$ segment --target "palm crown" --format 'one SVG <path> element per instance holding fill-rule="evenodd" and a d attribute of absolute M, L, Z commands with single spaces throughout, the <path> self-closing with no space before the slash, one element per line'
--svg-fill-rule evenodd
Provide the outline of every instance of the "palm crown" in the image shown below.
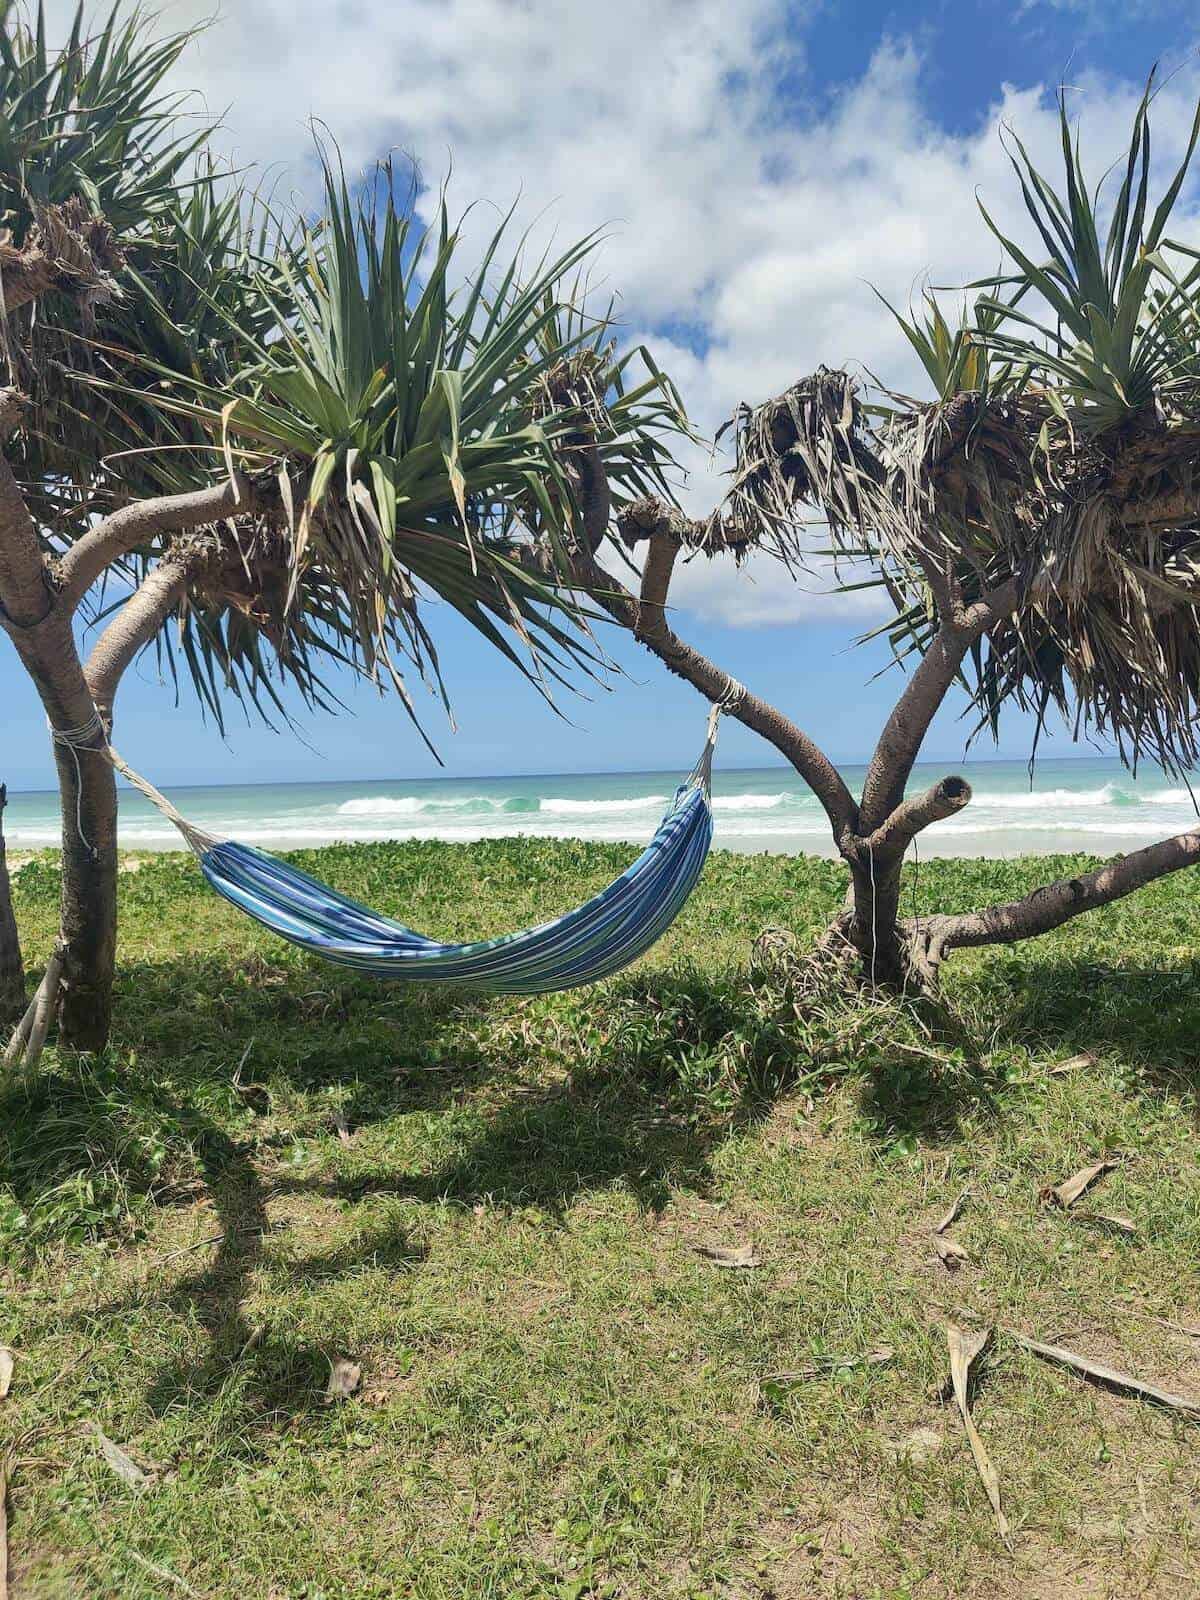
<path fill-rule="evenodd" d="M 157 39 L 142 19 L 112 16 L 89 36 L 81 7 L 62 49 L 49 48 L 42 6 L 29 27 L 8 0 L 0 33 L 0 192 L 13 260 L 43 240 L 57 276 L 50 290 L 9 319 L 11 353 L 30 403 L 13 461 L 47 544 L 61 554 L 115 501 L 193 488 L 235 471 L 254 481 L 254 509 L 231 525 L 190 536 L 212 548 L 180 611 L 178 629 L 158 641 L 174 672 L 180 662 L 217 720 L 230 694 L 269 714 L 288 678 L 313 702 L 328 699 L 328 666 L 342 665 L 396 690 L 415 717 L 405 667 L 442 689 L 427 602 L 443 600 L 545 690 L 598 662 L 586 601 L 512 559 L 514 537 L 564 554 L 579 535 L 578 477 L 571 452 L 581 424 L 578 390 L 555 381 L 567 369 L 587 373 L 588 433 L 602 453 L 615 498 L 667 489 L 671 436 L 686 425 L 672 388 L 637 350 L 618 357 L 610 316 L 587 312 L 585 266 L 594 238 L 535 260 L 507 217 L 472 257 L 443 195 L 428 227 L 415 219 L 416 192 L 386 163 L 353 186 L 326 152 L 323 208 L 313 217 L 283 215 L 243 177 L 219 169 L 203 152 L 212 128 L 196 124 L 163 81 L 189 42 L 188 32 Z M 136 581 L 162 551 L 153 543 L 125 557 L 125 577 Z"/>

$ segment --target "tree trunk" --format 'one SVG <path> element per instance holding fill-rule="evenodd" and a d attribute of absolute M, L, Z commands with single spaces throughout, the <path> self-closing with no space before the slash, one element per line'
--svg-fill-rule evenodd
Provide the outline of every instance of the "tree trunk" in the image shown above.
<path fill-rule="evenodd" d="M 56 747 L 63 818 L 61 902 L 61 936 L 66 947 L 59 1029 L 61 1043 L 78 1050 L 100 1050 L 107 1044 L 111 1019 L 117 924 L 117 794 L 113 769 L 101 755 L 78 750 L 78 769 L 71 749 Z"/>
<path fill-rule="evenodd" d="M 24 970 L 17 927 L 12 902 L 3 829 L 3 814 L 7 801 L 6 787 L 0 783 L 0 1027 L 8 1028 L 19 1021 L 27 1006 L 25 991 Z"/>
<path fill-rule="evenodd" d="M 914 979 L 907 942 L 898 926 L 902 860 L 873 860 L 868 856 L 865 866 L 850 862 L 851 886 L 847 909 L 834 926 L 858 951 L 862 959 L 863 975 L 873 985 L 902 988 Z"/>
<path fill-rule="evenodd" d="M 116 793 L 114 772 L 101 754 L 55 745 L 63 819 L 61 937 L 67 946 L 59 1021 L 60 1039 L 71 1048 L 90 1050 L 103 1048 L 109 1032 L 116 932 Z M 78 660 L 69 616 L 53 611 L 38 622 L 9 632 L 45 707 L 51 727 L 63 730 L 83 727 L 94 713 L 93 701 Z"/>

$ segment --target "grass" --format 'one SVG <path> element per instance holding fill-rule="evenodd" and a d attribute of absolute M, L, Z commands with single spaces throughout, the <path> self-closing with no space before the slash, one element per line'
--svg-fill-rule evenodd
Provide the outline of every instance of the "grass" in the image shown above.
<path fill-rule="evenodd" d="M 46 1056 L 37 1078 L 0 1089 L 0 1337 L 19 1357 L 0 1423 L 11 1461 L 12 1588 L 19 1597 L 392 1597 L 739 1597 L 926 1597 L 1193 1596 L 1200 1587 L 1200 1430 L 1162 1411 L 1088 1387 L 998 1339 L 977 1386 L 976 1416 L 999 1473 L 1015 1540 L 1002 1549 L 954 1412 L 942 1403 L 946 1318 L 961 1309 L 1101 1357 L 1172 1388 L 1200 1392 L 1200 1344 L 1151 1319 L 1200 1323 L 1200 1182 L 1196 1159 L 1200 879 L 1180 875 L 1030 946 L 961 959 L 948 977 L 953 1026 L 935 1034 L 910 1007 L 867 1000 L 802 1005 L 778 974 L 750 981 L 749 944 L 768 925 L 809 938 L 841 900 L 842 876 L 830 862 L 716 854 L 686 915 L 638 968 L 591 990 L 531 999 L 484 999 L 355 981 L 265 936 L 208 893 L 189 861 L 159 857 L 123 879 L 117 1035 L 103 1059 Z M 619 846 L 508 841 L 339 847 L 298 858 L 350 892 L 446 936 L 494 933 L 564 908 L 608 880 L 629 854 Z M 1045 863 L 935 862 L 912 885 L 917 904 L 963 906 L 1032 886 Z M 1135 1219 L 1131 1239 L 1045 1209 L 1038 1191 L 1108 1150 L 1124 1153 L 1093 1205 Z M 17 908 L 31 961 L 53 938 L 56 865 L 47 855 L 18 873 Z M 954 1231 L 972 1262 L 950 1275 L 932 1251 L 930 1227 L 966 1183 L 972 1194 Z M 104 1466 L 93 1426 L 157 1469 L 139 1494 Z M 721 1271 L 694 1248 L 754 1240 L 758 1271 Z M 331 1360 L 361 1363 L 360 1394 L 322 1406 Z M 1087 1049 L 1095 1066 L 1055 1076 L 1050 1065 Z M 925 1457 L 904 1454 L 915 1429 L 929 1430 Z M 853 1364 L 882 1345 L 895 1351 L 886 1365 Z M 816 1364 L 829 1369 L 796 1382 L 772 1377 Z"/>

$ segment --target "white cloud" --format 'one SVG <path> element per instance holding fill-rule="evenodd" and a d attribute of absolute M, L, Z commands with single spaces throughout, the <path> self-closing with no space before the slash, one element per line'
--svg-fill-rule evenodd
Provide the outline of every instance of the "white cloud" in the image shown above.
<path fill-rule="evenodd" d="M 966 132 L 946 133 L 924 93 L 919 52 L 904 40 L 882 41 L 864 76 L 828 98 L 807 73 L 803 28 L 784 0 L 612 0 L 601 6 L 546 0 L 228 0 L 228 13 L 195 46 L 183 70 L 216 111 L 229 106 L 226 139 L 242 160 L 284 164 L 299 191 L 312 184 L 310 116 L 328 123 L 352 169 L 397 146 L 415 155 L 433 185 L 454 156 L 453 196 L 507 206 L 520 193 L 523 215 L 565 240 L 605 224 L 610 232 L 598 261 L 607 285 L 621 292 L 624 320 L 644 335 L 678 381 L 698 426 L 711 431 L 742 400 L 762 400 L 817 365 L 861 364 L 900 388 L 919 383 L 908 347 L 869 284 L 904 306 L 927 279 L 960 284 L 995 269 L 1000 253 L 977 214 L 977 189 L 1003 226 L 1025 231 L 1020 202 L 997 130 L 1011 122 L 1047 170 L 1059 160 L 1053 96 L 1040 80 L 1005 89 Z M 701 615 L 749 625 L 826 614 L 851 604 L 791 587 L 783 573 L 758 561 L 738 575 L 725 563 L 685 568 L 675 595 Z M 1074 98 L 1098 166 L 1120 150 L 1137 98 L 1137 85 L 1082 75 Z M 1177 159 L 1200 78 L 1194 62 L 1173 79 L 1157 101 L 1155 135 L 1159 160 Z M 718 478 L 698 458 L 688 503 L 705 509 L 719 492 Z M 207 16 L 210 0 L 175 0 L 164 8 L 169 22 Z"/>

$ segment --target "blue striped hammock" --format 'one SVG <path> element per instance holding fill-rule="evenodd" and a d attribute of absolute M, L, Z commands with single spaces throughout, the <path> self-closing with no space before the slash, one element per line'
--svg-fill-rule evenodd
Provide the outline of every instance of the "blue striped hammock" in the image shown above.
<path fill-rule="evenodd" d="M 107 754 L 115 767 L 174 823 L 197 855 L 202 873 L 215 891 L 267 929 L 326 960 L 381 979 L 449 984 L 502 993 L 533 994 L 590 984 L 627 966 L 651 947 L 675 921 L 701 875 L 712 839 L 711 767 L 719 708 L 714 707 L 702 756 L 681 786 L 650 844 L 626 871 L 592 899 L 550 922 L 492 939 L 460 944 L 442 944 L 357 903 L 294 866 L 248 845 L 216 839 L 189 824 L 155 788 L 128 767 L 110 746 Z"/>

